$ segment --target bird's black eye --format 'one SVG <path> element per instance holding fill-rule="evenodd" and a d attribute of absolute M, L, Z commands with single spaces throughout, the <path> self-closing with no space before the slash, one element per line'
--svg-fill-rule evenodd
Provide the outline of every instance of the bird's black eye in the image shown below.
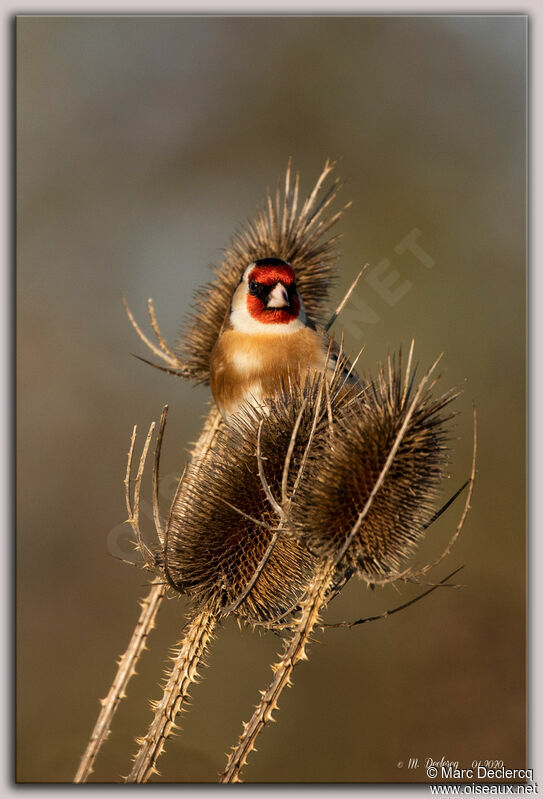
<path fill-rule="evenodd" d="M 248 281 L 248 288 L 249 294 L 255 297 L 261 301 L 265 303 L 271 287 L 256 281 Z"/>

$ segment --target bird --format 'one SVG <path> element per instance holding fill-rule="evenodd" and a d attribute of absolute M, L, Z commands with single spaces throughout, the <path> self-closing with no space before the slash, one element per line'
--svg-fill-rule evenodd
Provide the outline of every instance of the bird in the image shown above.
<path fill-rule="evenodd" d="M 291 264 L 277 257 L 265 257 L 251 262 L 246 268 L 232 296 L 228 318 L 212 350 L 210 358 L 210 385 L 213 397 L 224 419 L 228 421 L 245 404 L 261 406 L 264 402 L 286 388 L 291 380 L 302 382 L 309 376 L 334 372 L 340 352 L 339 347 L 332 342 L 325 329 L 317 325 L 306 313 L 303 300 L 297 289 L 295 272 Z M 343 367 L 348 387 L 357 382 L 358 377 L 346 363 Z"/>

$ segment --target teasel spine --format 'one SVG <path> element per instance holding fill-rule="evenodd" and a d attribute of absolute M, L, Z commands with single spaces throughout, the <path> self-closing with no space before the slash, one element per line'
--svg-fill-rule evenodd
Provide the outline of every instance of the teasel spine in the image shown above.
<path fill-rule="evenodd" d="M 153 721 L 147 734 L 138 740 L 140 748 L 134 759 L 133 767 L 125 782 L 130 783 L 144 783 L 154 774 L 158 774 L 156 763 L 164 748 L 165 742 L 178 728 L 175 720 L 189 694 L 190 686 L 198 681 L 198 667 L 210 641 L 219 616 L 213 606 L 209 604 L 204 606 L 189 623 L 187 631 L 172 658 L 173 665 L 168 675 L 162 699 L 152 703 L 155 713 Z"/>

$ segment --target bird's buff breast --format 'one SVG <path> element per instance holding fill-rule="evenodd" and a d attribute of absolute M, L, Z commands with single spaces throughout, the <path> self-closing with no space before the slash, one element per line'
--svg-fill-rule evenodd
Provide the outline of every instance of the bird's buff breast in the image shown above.
<path fill-rule="evenodd" d="M 281 387 L 285 380 L 305 377 L 307 371 L 323 371 L 326 358 L 319 340 L 311 330 L 304 329 L 298 332 L 287 335 L 250 335 L 232 330 L 225 331 L 217 343 L 211 355 L 210 376 L 211 389 L 216 402 L 223 415 L 229 415 L 236 412 L 243 401 L 257 402 L 274 395 Z"/>

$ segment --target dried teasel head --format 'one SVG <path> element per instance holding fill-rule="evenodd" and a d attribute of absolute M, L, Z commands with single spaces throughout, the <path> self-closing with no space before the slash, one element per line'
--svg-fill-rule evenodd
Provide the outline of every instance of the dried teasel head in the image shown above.
<path fill-rule="evenodd" d="M 247 266 L 253 261 L 264 258 L 276 257 L 289 262 L 296 272 L 298 288 L 309 316 L 320 322 L 325 313 L 328 294 L 336 275 L 334 264 L 338 256 L 335 247 L 338 235 L 330 236 L 329 232 L 347 206 L 336 212 L 331 212 L 330 207 L 341 186 L 337 179 L 326 189 L 325 185 L 334 165 L 327 161 L 324 168 L 311 192 L 303 202 L 299 202 L 299 176 L 292 174 L 290 163 L 287 169 L 282 190 L 278 187 L 275 198 L 268 192 L 266 207 L 234 235 L 213 280 L 198 291 L 195 297 L 195 309 L 183 327 L 181 340 L 177 348 L 177 355 L 187 374 L 202 383 L 209 380 L 209 362 L 211 351 L 229 314 L 231 298 Z"/>
<path fill-rule="evenodd" d="M 310 454 L 306 474 L 290 511 L 290 527 L 297 539 L 319 558 L 328 559 L 338 557 L 369 499 L 406 417 L 414 392 L 407 373 L 402 377 L 401 358 L 389 360 L 387 371 L 382 368 L 374 381 L 368 381 L 366 393 L 355 403 L 351 403 L 336 420 L 325 445 Z M 435 503 L 448 460 L 446 424 L 454 414 L 442 412 L 457 395 L 451 392 L 434 399 L 429 388 L 424 390 L 416 399 L 412 414 L 380 488 L 375 495 L 364 518 L 345 553 L 341 565 L 344 570 L 353 570 L 365 578 L 397 572 L 402 561 L 413 552 L 435 511 Z"/>
<path fill-rule="evenodd" d="M 192 597 L 196 604 L 211 603 L 224 611 L 234 605 L 239 616 L 253 622 L 265 622 L 282 617 L 295 609 L 313 576 L 315 561 L 311 554 L 293 538 L 283 534 L 284 508 L 288 506 L 294 489 L 303 483 L 302 473 L 308 446 L 315 447 L 324 438 L 329 425 L 329 414 L 348 407 L 351 397 L 341 386 L 341 371 L 339 367 L 331 384 L 326 388 L 322 377 L 308 378 L 303 385 L 289 385 L 261 409 L 247 405 L 219 433 L 207 460 L 188 469 L 171 511 L 165 537 L 164 569 L 172 586 Z M 257 578 L 248 594 L 246 589 L 256 574 Z"/>

